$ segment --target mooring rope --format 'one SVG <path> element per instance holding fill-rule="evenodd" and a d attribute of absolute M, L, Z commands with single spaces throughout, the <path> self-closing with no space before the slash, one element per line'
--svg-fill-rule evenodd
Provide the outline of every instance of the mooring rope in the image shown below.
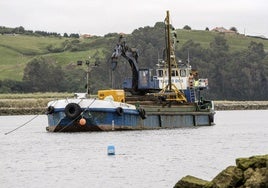
<path fill-rule="evenodd" d="M 77 117 L 70 122 L 65 126 L 61 128 L 58 132 L 62 132 L 65 128 L 69 126 L 75 121 L 79 118 L 79 116 Z M 57 122 L 60 123 L 60 122 L 61 121 Z M 82 111 L 82 113 L 83 113 L 83 112 Z M 57 124 L 57 126 L 58 126 L 58 125 Z"/>
<path fill-rule="evenodd" d="M 40 115 L 41 114 L 39 114 L 35 116 L 26 122 L 12 130 L 4 134 L 7 135 L 13 132 L 26 125 L 32 121 Z"/>

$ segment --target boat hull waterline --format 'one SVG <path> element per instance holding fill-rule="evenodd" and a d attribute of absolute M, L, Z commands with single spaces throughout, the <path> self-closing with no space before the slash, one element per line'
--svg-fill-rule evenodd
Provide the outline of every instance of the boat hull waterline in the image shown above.
<path fill-rule="evenodd" d="M 63 99 L 61 100 L 51 101 L 48 105 L 48 125 L 45 129 L 50 132 L 80 132 L 103 131 L 112 131 L 135 130 L 170 129 L 183 127 L 206 126 L 210 126 L 214 124 L 214 110 L 197 111 L 195 104 L 164 106 L 151 105 L 137 106 L 125 103 L 95 99 Z M 81 119 L 86 120 L 81 123 Z"/>

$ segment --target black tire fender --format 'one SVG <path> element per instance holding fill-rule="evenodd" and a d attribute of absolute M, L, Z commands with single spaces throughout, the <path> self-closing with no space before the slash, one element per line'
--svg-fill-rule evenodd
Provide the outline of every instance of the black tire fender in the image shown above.
<path fill-rule="evenodd" d="M 123 114 L 123 108 L 121 107 L 117 107 L 116 109 L 116 113 L 120 116 L 124 115 Z"/>
<path fill-rule="evenodd" d="M 64 111 L 66 116 L 71 119 L 75 119 L 76 118 L 80 115 L 82 111 L 80 106 L 76 103 L 70 103 L 68 104 L 67 104 Z"/>
<path fill-rule="evenodd" d="M 139 114 L 142 119 L 146 119 L 146 113 L 144 109 L 143 108 L 139 108 L 138 110 Z"/>
<path fill-rule="evenodd" d="M 46 114 L 52 114 L 54 112 L 55 108 L 53 106 L 49 106 L 47 109 Z"/>
<path fill-rule="evenodd" d="M 210 123 L 214 123 L 214 116 L 211 114 L 208 116 L 209 118 Z"/>

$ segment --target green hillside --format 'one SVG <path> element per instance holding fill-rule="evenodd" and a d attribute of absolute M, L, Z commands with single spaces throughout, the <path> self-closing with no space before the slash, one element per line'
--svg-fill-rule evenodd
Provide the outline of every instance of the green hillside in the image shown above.
<path fill-rule="evenodd" d="M 210 42 L 213 41 L 213 40 L 218 33 L 209 31 L 189 30 L 178 30 L 178 36 L 180 43 L 181 41 L 180 46 L 190 39 L 197 43 L 200 43 L 202 47 L 206 48 L 209 47 Z M 248 37 L 243 35 L 237 34 L 228 34 L 224 35 L 230 47 L 230 51 L 236 51 L 244 49 L 246 49 L 252 40 L 253 41 L 259 43 L 259 42 L 263 43 L 265 51 L 268 52 L 268 40 L 266 40 L 258 38 Z"/>
<path fill-rule="evenodd" d="M 75 62 L 80 59 L 85 59 L 89 56 L 91 56 L 98 52 L 98 55 L 104 56 L 103 51 L 108 50 L 112 52 L 112 47 L 105 43 L 110 43 L 111 37 L 96 37 L 88 39 L 74 39 L 62 37 L 44 37 L 20 35 L 0 35 L 0 80 L 8 79 L 17 80 L 21 80 L 23 76 L 23 71 L 26 64 L 36 56 L 48 56 L 54 59 L 61 65 L 67 65 Z M 178 30 L 177 32 L 180 43 L 179 42 L 179 47 L 183 45 L 187 41 L 191 39 L 196 43 L 200 43 L 203 48 L 208 48 L 210 43 L 218 33 L 208 31 L 186 30 Z M 259 38 L 246 37 L 242 35 L 225 35 L 231 51 L 240 51 L 247 48 L 251 41 L 259 42 L 263 43 L 265 52 L 268 52 L 268 40 L 258 39 Z M 79 46 L 75 45 L 79 43 Z M 69 48 L 66 50 L 66 46 Z"/>
<path fill-rule="evenodd" d="M 0 35 L 0 93 L 61 92 L 83 92 L 85 89 L 86 67 L 75 65 L 78 60 L 84 61 L 90 58 L 90 62 L 98 64 L 90 74 L 90 92 L 94 95 L 99 89 L 110 88 L 122 88 L 122 83 L 124 79 L 131 76 L 131 69 L 125 58 L 120 58 L 116 69 L 112 72 L 111 67 L 108 61 L 119 38 L 119 34 L 114 33 L 110 33 L 102 37 L 95 36 L 85 39 L 79 38 L 78 34 L 63 37 L 56 33 L 40 32 L 37 33 L 24 30 L 20 27 L 17 33 L 13 35 L 14 29 L 2 27 L 2 31 Z M 177 47 L 176 54 L 184 63 L 189 58 L 190 53 L 190 61 L 193 68 L 198 70 L 199 75 L 205 78 L 209 78 L 210 91 L 205 98 L 216 100 L 267 100 L 268 87 L 263 87 L 268 84 L 268 40 L 255 37 L 249 37 L 238 34 L 224 34 L 208 31 L 186 30 L 177 30 L 177 38 L 180 42 Z M 138 49 L 139 59 L 139 68 L 153 68 L 160 58 L 162 58 L 165 42 L 164 30 L 165 26 L 163 22 L 157 22 L 154 27 L 144 27 L 135 30 L 130 34 L 121 39 L 126 42 L 125 48 Z"/>
<path fill-rule="evenodd" d="M 52 57 L 55 61 L 61 65 L 65 65 L 76 62 L 77 60 L 84 59 L 93 54 L 98 50 L 101 51 L 102 47 L 96 49 L 96 45 L 87 48 L 89 49 L 80 51 L 79 49 L 63 50 L 65 44 L 73 43 L 71 41 L 77 41 L 78 39 L 74 39 L 59 37 L 42 37 L 19 35 L 0 35 L 0 80 L 7 79 L 17 80 L 21 80 L 23 76 L 23 71 L 27 63 L 34 58 L 38 56 L 43 56 Z M 79 39 L 80 44 L 84 43 L 90 46 L 90 44 L 101 39 Z M 57 48 L 59 49 L 63 49 L 61 52 L 57 52 Z"/>

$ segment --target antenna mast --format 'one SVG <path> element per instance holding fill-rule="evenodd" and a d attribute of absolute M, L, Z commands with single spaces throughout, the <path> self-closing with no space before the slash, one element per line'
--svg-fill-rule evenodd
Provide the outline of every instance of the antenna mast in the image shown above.
<path fill-rule="evenodd" d="M 166 22 L 166 28 L 167 38 L 166 45 L 167 51 L 167 55 L 168 71 L 168 86 L 170 92 L 172 90 L 171 77 L 171 48 L 170 44 L 171 46 L 170 42 L 171 44 L 170 35 L 170 24 L 169 15 L 169 11 L 167 11 L 167 15 L 165 20 Z"/>

